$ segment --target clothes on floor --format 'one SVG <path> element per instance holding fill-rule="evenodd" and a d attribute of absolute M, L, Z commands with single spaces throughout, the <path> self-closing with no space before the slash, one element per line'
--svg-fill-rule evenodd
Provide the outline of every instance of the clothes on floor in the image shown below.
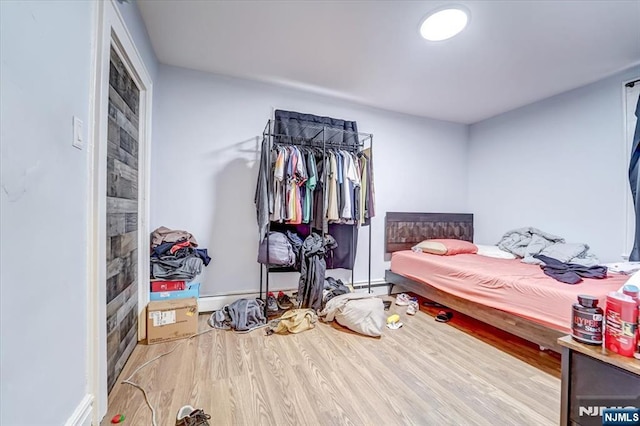
<path fill-rule="evenodd" d="M 349 293 L 351 292 L 350 288 L 345 285 L 340 279 L 336 280 L 335 278 L 331 277 L 326 277 L 324 282 L 323 295 L 323 306 L 330 300 L 335 297 L 339 295 Z"/>
<path fill-rule="evenodd" d="M 213 312 L 208 321 L 208 323 L 211 327 L 221 329 L 234 329 L 237 331 L 250 331 L 260 327 L 266 324 L 266 319 L 264 315 L 264 301 L 257 299 L 251 299 L 241 298 L 222 308 Z"/>
<path fill-rule="evenodd" d="M 599 279 L 606 278 L 607 274 L 607 268 L 604 266 L 586 266 L 578 264 L 568 263 L 562 262 L 556 259 L 543 255 L 534 255 L 533 257 L 543 262 L 542 269 L 545 274 L 561 282 L 569 284 L 576 284 L 582 281 L 581 277 L 590 278 L 595 278 Z"/>
<path fill-rule="evenodd" d="M 274 320 L 269 323 L 269 329 L 266 335 L 270 335 L 275 333 L 280 334 L 296 334 L 314 328 L 318 318 L 316 312 L 311 309 L 294 309 L 284 313 L 280 318 Z"/>

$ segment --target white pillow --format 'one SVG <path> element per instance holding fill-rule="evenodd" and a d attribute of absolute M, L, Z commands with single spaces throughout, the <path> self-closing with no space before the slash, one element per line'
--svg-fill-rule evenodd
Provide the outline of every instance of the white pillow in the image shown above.
<path fill-rule="evenodd" d="M 619 290 L 619 292 L 622 292 L 622 287 L 624 287 L 624 285 L 633 285 L 640 286 L 640 271 L 637 271 L 629 278 Z"/>
<path fill-rule="evenodd" d="M 478 248 L 477 254 L 482 256 L 495 258 L 506 259 L 516 259 L 517 257 L 513 254 L 509 252 L 505 251 L 501 249 L 497 246 L 489 245 L 485 245 L 475 244 Z"/>

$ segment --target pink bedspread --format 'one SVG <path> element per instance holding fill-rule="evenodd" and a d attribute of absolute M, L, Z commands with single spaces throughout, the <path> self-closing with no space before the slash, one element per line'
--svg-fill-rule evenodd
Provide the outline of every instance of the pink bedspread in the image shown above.
<path fill-rule="evenodd" d="M 569 333 L 571 329 L 572 305 L 577 299 L 577 294 L 588 294 L 600 298 L 600 306 L 604 308 L 605 297 L 608 292 L 618 290 L 630 276 L 612 273 L 605 279 L 585 279 L 579 284 L 571 285 L 560 282 L 545 275 L 539 266 L 526 264 L 518 260 L 511 260 L 491 258 L 474 254 L 463 254 L 452 256 L 441 256 L 409 251 L 400 251 L 392 254 L 391 271 L 420 282 L 427 283 L 436 288 L 456 296 L 487 306 L 505 311 L 528 319 L 551 328 Z"/>

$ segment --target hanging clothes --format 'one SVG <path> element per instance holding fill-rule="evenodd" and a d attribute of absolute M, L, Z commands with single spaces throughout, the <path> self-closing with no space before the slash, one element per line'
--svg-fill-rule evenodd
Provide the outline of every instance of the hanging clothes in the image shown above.
<path fill-rule="evenodd" d="M 271 220 L 278 222 L 282 220 L 285 214 L 283 210 L 284 204 L 283 205 L 284 195 L 284 184 L 285 169 L 287 154 L 287 150 L 280 148 L 275 149 L 276 158 L 273 170 L 273 182 L 274 204 L 272 211 Z"/>
<path fill-rule="evenodd" d="M 358 153 L 345 150 L 327 149 L 323 158 L 322 152 L 311 148 L 280 144 L 274 147 L 271 154 L 262 154 L 255 199 L 261 238 L 264 236 L 269 221 L 294 225 L 311 224 L 314 229 L 322 229 L 324 220 L 331 224 L 368 225 L 374 215 L 375 195 L 373 184 L 373 165 L 366 151 Z M 270 188 L 266 187 L 268 181 L 272 181 Z M 265 175 L 267 169 L 271 175 Z"/>
<path fill-rule="evenodd" d="M 317 178 L 315 190 L 313 196 L 313 218 L 311 222 L 314 229 L 324 231 L 323 228 L 324 221 L 326 217 L 327 207 L 327 196 L 328 190 L 325 190 L 325 168 L 327 163 L 328 157 L 324 158 L 321 157 L 316 159 L 316 174 Z"/>
<path fill-rule="evenodd" d="M 266 137 L 262 142 L 260 165 L 259 166 L 258 179 L 254 199 L 256 208 L 260 242 L 264 237 L 268 229 L 271 211 L 270 210 L 270 196 L 271 192 L 268 187 L 268 175 L 270 172 L 270 153 Z"/>
<path fill-rule="evenodd" d="M 362 209 L 360 215 L 360 223 L 363 225 L 370 225 L 370 219 L 375 216 L 375 197 L 373 169 L 373 165 L 370 153 L 370 149 L 366 149 L 359 153 L 361 168 L 361 182 L 363 186 L 361 193 L 362 194 L 361 205 Z"/>
<path fill-rule="evenodd" d="M 303 216 L 303 223 L 310 223 L 313 219 L 313 202 L 314 200 L 313 193 L 316 188 L 318 178 L 315 157 L 313 153 L 310 150 L 307 154 L 307 164 L 308 178 L 305 187 L 304 209 Z"/>
<path fill-rule="evenodd" d="M 329 184 L 328 189 L 328 208 L 326 216 L 328 220 L 333 221 L 339 220 L 339 195 L 338 191 L 339 179 L 339 170 L 338 166 L 339 162 L 335 153 L 329 151 L 329 161 L 328 176 L 327 176 Z"/>

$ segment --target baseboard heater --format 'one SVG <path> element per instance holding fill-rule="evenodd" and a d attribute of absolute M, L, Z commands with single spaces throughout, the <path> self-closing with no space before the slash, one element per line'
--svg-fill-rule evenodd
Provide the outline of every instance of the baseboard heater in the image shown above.
<path fill-rule="evenodd" d="M 221 295 L 206 296 L 202 296 L 198 299 L 199 311 L 202 312 L 211 312 L 220 309 L 225 305 L 231 303 L 240 298 L 255 298 L 259 297 L 259 293 L 254 291 L 248 291 L 246 292 L 240 292 Z M 389 286 L 387 282 L 381 279 L 379 279 L 371 282 L 371 289 Z M 353 286 L 354 290 L 360 290 L 367 289 L 370 285 L 365 281 L 355 282 Z M 289 293 L 296 292 L 297 288 L 293 289 L 281 289 L 283 291 Z M 276 295 L 279 289 L 273 289 Z"/>

